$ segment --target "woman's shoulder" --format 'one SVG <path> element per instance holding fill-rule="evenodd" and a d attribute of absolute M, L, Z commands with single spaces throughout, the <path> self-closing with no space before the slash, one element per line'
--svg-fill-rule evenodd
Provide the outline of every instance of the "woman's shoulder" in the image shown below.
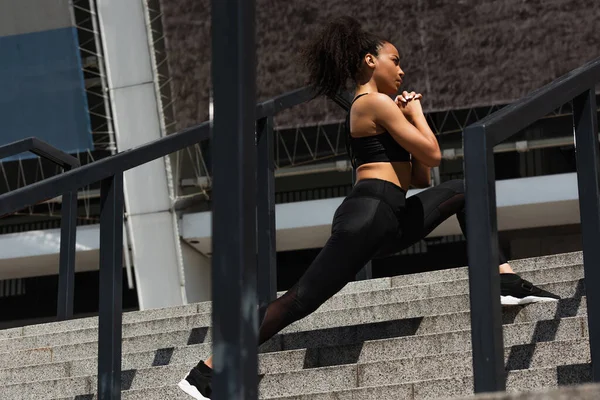
<path fill-rule="evenodd" d="M 355 107 L 366 111 L 370 109 L 376 110 L 380 107 L 385 106 L 395 105 L 395 102 L 387 95 L 382 93 L 376 92 L 370 92 L 372 93 L 367 93 L 357 96 L 353 104 L 353 108 Z"/>
<path fill-rule="evenodd" d="M 368 106 L 378 107 L 385 106 L 385 105 L 389 106 L 391 105 L 396 106 L 395 101 L 387 95 L 382 93 L 376 92 L 372 92 L 361 96 L 355 100 L 355 104 L 362 104 L 363 107 L 370 107 Z"/>
<path fill-rule="evenodd" d="M 381 114 L 385 114 L 396 111 L 397 107 L 398 107 L 394 100 L 385 94 L 377 92 L 372 92 L 357 99 L 353 105 L 353 111 L 360 115 L 368 114 L 373 116 Z"/>

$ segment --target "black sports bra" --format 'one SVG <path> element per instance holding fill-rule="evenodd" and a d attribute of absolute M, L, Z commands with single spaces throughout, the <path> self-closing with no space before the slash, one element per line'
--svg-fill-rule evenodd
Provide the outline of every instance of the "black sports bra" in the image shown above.
<path fill-rule="evenodd" d="M 358 168 L 362 164 L 373 162 L 411 161 L 411 154 L 395 141 L 388 131 L 379 134 L 357 138 L 352 136 L 350 132 L 350 110 L 355 101 L 368 93 L 362 93 L 353 100 L 346 118 L 346 125 L 347 141 L 346 139 L 347 150 L 354 168 Z"/>

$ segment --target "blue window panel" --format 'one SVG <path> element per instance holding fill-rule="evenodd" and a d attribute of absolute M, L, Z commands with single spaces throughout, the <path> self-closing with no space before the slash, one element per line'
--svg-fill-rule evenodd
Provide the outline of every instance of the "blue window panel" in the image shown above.
<path fill-rule="evenodd" d="M 81 59 L 79 54 L 76 28 L 70 27 L 52 30 L 11 36 L 0 37 L 0 146 L 32 136 L 43 140 L 69 154 L 93 149 L 93 143 Z M 3 161 L 25 158 L 38 157 L 30 153 L 25 153 Z"/>

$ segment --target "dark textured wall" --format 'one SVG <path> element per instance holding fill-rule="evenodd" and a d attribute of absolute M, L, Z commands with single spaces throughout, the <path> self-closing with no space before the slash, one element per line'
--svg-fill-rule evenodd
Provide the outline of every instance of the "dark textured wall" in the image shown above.
<path fill-rule="evenodd" d="M 305 73 L 295 57 L 299 48 L 324 22 L 341 15 L 351 15 L 361 19 L 365 28 L 389 38 L 398 48 L 402 56 L 401 65 L 406 74 L 405 89 L 423 93 L 425 111 L 461 108 L 510 102 L 600 55 L 600 34 L 597 29 L 600 18 L 600 0 L 377 0 L 329 0 L 322 2 L 311 0 L 257 0 L 257 85 L 259 99 L 266 99 L 304 85 Z M 210 0 L 161 0 L 177 122 L 180 129 L 208 119 L 208 90 L 210 82 Z M 300 126 L 339 121 L 344 116 L 335 104 L 325 99 L 318 99 L 276 117 L 278 127 Z"/>

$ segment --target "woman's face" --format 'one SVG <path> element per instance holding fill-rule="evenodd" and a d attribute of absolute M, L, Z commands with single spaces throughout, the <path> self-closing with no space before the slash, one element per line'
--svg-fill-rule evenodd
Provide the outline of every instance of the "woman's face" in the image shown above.
<path fill-rule="evenodd" d="M 389 43 L 385 42 L 379 50 L 378 56 L 375 58 L 374 63 L 373 78 L 380 92 L 390 95 L 395 95 L 400 87 L 404 74 L 399 64 L 399 54 L 395 46 Z"/>

